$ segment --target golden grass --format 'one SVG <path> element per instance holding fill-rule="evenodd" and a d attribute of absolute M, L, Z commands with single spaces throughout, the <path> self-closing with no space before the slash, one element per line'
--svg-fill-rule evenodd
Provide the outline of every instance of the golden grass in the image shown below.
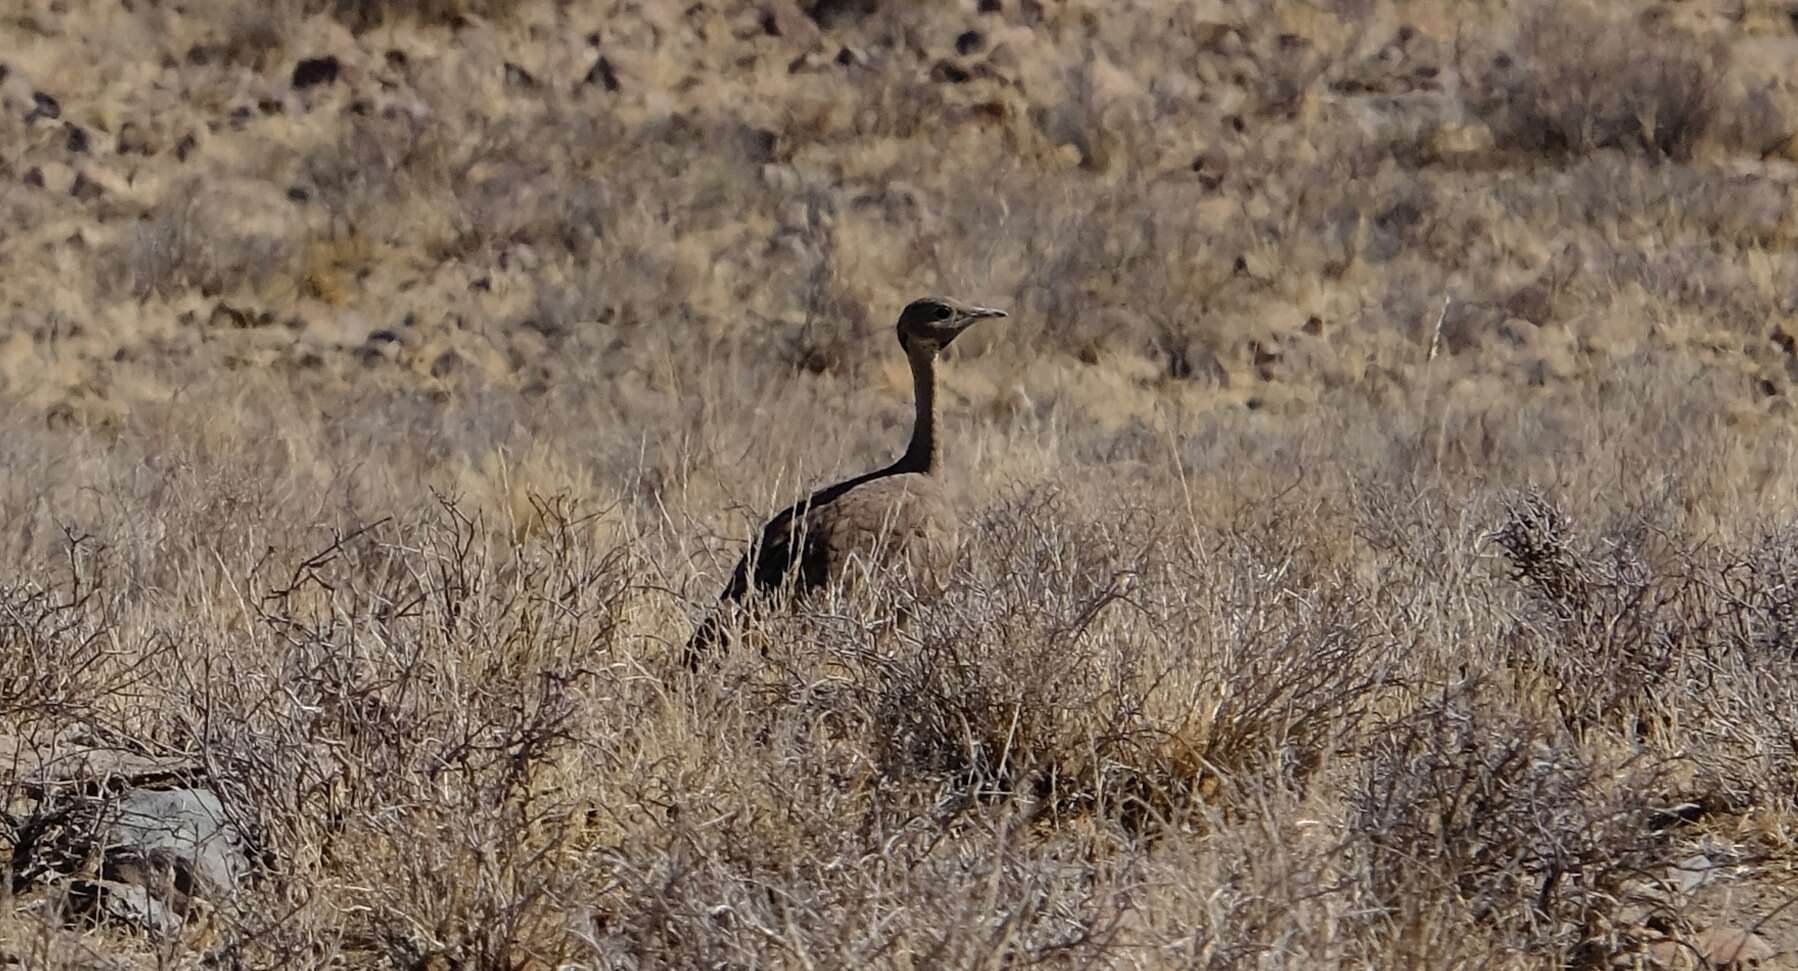
<path fill-rule="evenodd" d="M 0 734 L 99 732 L 150 752 L 207 758 L 267 851 L 259 879 L 167 940 L 59 920 L 63 878 L 0 890 L 0 955 L 32 966 L 607 967 L 1597 967 L 1720 920 L 1710 898 L 1654 897 L 1650 885 L 1701 847 L 1733 846 L 1763 907 L 1733 919 L 1791 950 L 1794 702 L 1794 254 L 1788 38 L 1762 4 L 1729 21 L 1695 5 L 1046 3 L 880 5 L 547 3 L 212 3 L 190 9 L 44 2 L 8 22 L 0 135 Z M 759 519 L 815 482 L 890 459 L 911 417 L 889 318 L 909 298 L 934 290 L 1008 307 L 1013 317 L 960 343 L 944 367 L 949 477 L 967 522 L 964 559 L 950 594 L 895 630 L 890 589 L 827 597 L 770 618 L 701 677 L 679 667 L 679 650 Z M 51 803 L 0 773 L 0 865 Z M 336 55 L 340 80 L 295 92 L 294 62 Z M 1686 800 L 1702 818 L 1674 826 L 1655 813 Z M 36 90 L 55 95 L 61 117 L 28 117 Z"/>

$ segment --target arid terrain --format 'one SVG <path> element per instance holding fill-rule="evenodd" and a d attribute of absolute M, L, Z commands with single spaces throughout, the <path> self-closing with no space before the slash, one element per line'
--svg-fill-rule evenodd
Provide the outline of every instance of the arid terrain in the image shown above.
<path fill-rule="evenodd" d="M 1798 7 L 1769 0 L 1263 0 L 9 0 L 0 31 L 0 968 L 1079 968 L 1798 968 Z M 947 353 L 941 375 L 947 481 L 963 520 L 960 561 L 942 600 L 913 605 L 902 582 L 838 592 L 760 618 L 696 673 L 679 656 L 757 523 L 813 485 L 884 464 L 903 448 L 913 410 L 892 321 L 909 299 L 936 292 L 1009 310 Z M 131 819 L 223 833 L 207 853 L 168 850 Z"/>

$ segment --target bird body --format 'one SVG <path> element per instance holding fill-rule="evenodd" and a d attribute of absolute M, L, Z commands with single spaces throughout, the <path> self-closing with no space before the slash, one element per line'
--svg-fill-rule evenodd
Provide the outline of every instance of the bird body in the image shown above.
<path fill-rule="evenodd" d="M 867 570 L 897 570 L 912 583 L 914 594 L 926 600 L 942 593 L 956 548 L 957 517 L 942 485 L 934 370 L 937 353 L 970 325 L 981 319 L 1006 316 L 1002 311 L 970 306 L 947 298 L 925 298 L 909 304 L 898 320 L 898 336 L 913 372 L 916 415 L 911 441 L 904 455 L 888 466 L 825 488 L 775 515 L 762 529 L 736 567 L 720 598 L 720 606 L 696 630 L 686 649 L 692 665 L 721 638 L 723 609 L 752 595 L 783 590 L 799 597 L 826 585 L 843 585 Z"/>

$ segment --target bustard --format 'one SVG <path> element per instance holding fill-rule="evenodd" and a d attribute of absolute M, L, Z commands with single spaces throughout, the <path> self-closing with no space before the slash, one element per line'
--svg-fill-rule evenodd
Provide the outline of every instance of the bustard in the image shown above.
<path fill-rule="evenodd" d="M 696 666 L 723 636 L 729 612 L 746 597 L 789 589 L 794 597 L 845 579 L 854 564 L 901 567 L 911 577 L 918 595 L 927 598 L 941 593 L 954 554 L 957 517 L 942 487 L 935 367 L 939 352 L 979 320 L 1006 316 L 1005 311 L 969 305 L 949 298 L 929 297 L 910 302 L 897 319 L 897 338 L 909 361 L 914 385 L 915 417 L 910 443 L 903 455 L 887 466 L 826 487 L 775 515 L 762 529 L 737 564 L 717 606 L 694 632 L 685 650 L 688 666 Z"/>

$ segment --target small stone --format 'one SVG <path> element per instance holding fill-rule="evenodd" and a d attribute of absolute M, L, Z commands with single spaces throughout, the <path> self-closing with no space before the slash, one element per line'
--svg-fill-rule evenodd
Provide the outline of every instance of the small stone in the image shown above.
<path fill-rule="evenodd" d="M 985 44 L 985 38 L 979 31 L 970 30 L 961 34 L 956 38 L 955 45 L 956 52 L 960 55 L 967 56 L 978 52 Z"/>
<path fill-rule="evenodd" d="M 24 182 L 28 185 L 56 194 L 70 193 L 76 181 L 76 173 L 68 165 L 51 161 L 32 168 L 25 173 Z"/>
<path fill-rule="evenodd" d="M 159 149 L 152 141 L 145 129 L 133 121 L 127 121 L 122 124 L 116 137 L 115 150 L 119 155 L 138 154 L 146 157 L 155 155 Z"/>
<path fill-rule="evenodd" d="M 1782 352 L 1789 356 L 1798 356 L 1798 337 L 1789 330 L 1782 326 L 1775 329 L 1770 339 Z"/>
<path fill-rule="evenodd" d="M 599 85 L 609 92 L 615 92 L 619 90 L 620 85 L 618 76 L 610 60 L 601 54 L 585 75 L 583 83 L 587 85 Z"/>
<path fill-rule="evenodd" d="M 252 319 L 250 314 L 240 309 L 221 302 L 215 306 L 208 319 L 208 326 L 215 329 L 249 329 L 252 325 Z"/>
<path fill-rule="evenodd" d="M 57 119 L 61 117 L 61 108 L 57 99 L 41 90 L 33 93 L 34 106 L 26 117 L 27 122 L 40 118 Z"/>
<path fill-rule="evenodd" d="M 532 73 L 520 65 L 509 61 L 504 63 L 504 79 L 507 86 L 524 89 L 533 89 L 537 87 L 537 80 Z"/>
<path fill-rule="evenodd" d="M 89 151 L 90 143 L 89 135 L 85 129 L 77 125 L 69 124 L 67 128 L 67 134 L 65 142 L 66 151 L 77 154 L 84 154 Z"/>
<path fill-rule="evenodd" d="M 932 68 L 930 74 L 931 80 L 940 83 L 960 84 L 969 81 L 972 75 L 964 68 L 948 60 L 940 60 Z"/>
<path fill-rule="evenodd" d="M 454 350 L 448 350 L 437 356 L 430 366 L 430 376 L 441 379 L 458 373 L 465 363 L 464 358 Z"/>
<path fill-rule="evenodd" d="M 335 56 L 326 55 L 321 57 L 301 59 L 294 67 L 291 80 L 292 86 L 297 90 L 334 82 L 339 78 L 339 62 Z"/>
<path fill-rule="evenodd" d="M 103 193 L 102 188 L 83 173 L 77 172 L 70 188 L 70 196 L 82 201 L 89 201 L 99 198 Z"/>
<path fill-rule="evenodd" d="M 1220 188 L 1228 173 L 1228 159 L 1219 152 L 1207 152 L 1196 156 L 1190 165 L 1190 169 L 1196 176 L 1201 188 L 1211 191 Z"/>

